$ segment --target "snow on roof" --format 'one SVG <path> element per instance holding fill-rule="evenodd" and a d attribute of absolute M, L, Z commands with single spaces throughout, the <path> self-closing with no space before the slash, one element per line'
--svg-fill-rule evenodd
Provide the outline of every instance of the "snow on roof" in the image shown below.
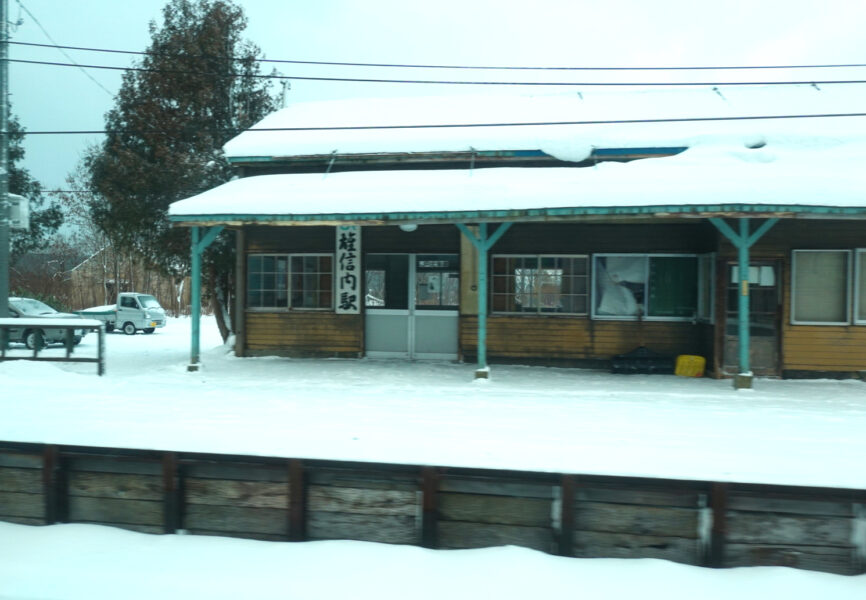
<path fill-rule="evenodd" d="M 375 98 L 300 103 L 275 112 L 258 123 L 253 129 L 359 126 L 382 126 L 520 123 L 703 118 L 862 113 L 866 102 L 866 85 L 860 84 L 812 85 L 719 86 L 608 90 L 596 88 L 555 95 L 520 96 L 497 94 L 478 96 Z M 758 140 L 775 136 L 835 136 L 866 135 L 866 117 L 852 117 L 608 124 L 602 125 L 567 125 L 306 131 L 246 131 L 223 146 L 229 160 L 335 154 L 519 150 L 541 150 L 564 160 L 582 161 L 592 148 L 689 146 L 704 137 L 721 135 Z"/>
<path fill-rule="evenodd" d="M 502 168 L 451 170 L 344 172 L 327 174 L 285 174 L 257 176 L 235 180 L 193 197 L 172 204 L 168 212 L 174 221 L 195 220 L 195 216 L 210 215 L 284 216 L 313 220 L 335 215 L 379 215 L 389 212 L 392 219 L 423 218 L 425 213 L 551 209 L 583 207 L 604 209 L 673 206 L 762 205 L 866 209 L 862 166 L 866 157 L 866 137 L 858 141 L 814 137 L 796 138 L 771 137 L 763 147 L 751 148 L 735 136 L 711 138 L 676 156 L 639 160 L 626 163 L 604 162 L 592 167 L 526 168 Z"/>

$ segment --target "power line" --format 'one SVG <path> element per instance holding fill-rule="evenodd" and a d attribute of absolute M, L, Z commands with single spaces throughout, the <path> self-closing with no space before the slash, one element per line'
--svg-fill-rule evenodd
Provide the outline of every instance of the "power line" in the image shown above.
<path fill-rule="evenodd" d="M 56 45 L 57 43 L 34 15 L 22 4 L 20 0 L 16 0 L 17 3 L 22 10 L 25 11 L 44 34 L 61 52 L 73 65 L 78 67 L 88 78 L 110 96 L 114 96 L 111 92 L 75 61 L 65 50 L 63 46 Z"/>
<path fill-rule="evenodd" d="M 662 118 L 654 119 L 622 119 L 571 121 L 519 122 L 443 124 L 377 125 L 297 127 L 249 128 L 244 132 L 320 131 L 381 130 L 410 129 L 477 128 L 543 126 L 571 126 L 594 125 L 668 123 L 685 122 L 708 122 L 799 119 L 866 117 L 866 113 L 824 113 L 816 114 L 764 115 L 744 116 Z M 119 130 L 24 131 L 24 135 L 92 135 L 134 133 L 162 133 L 168 135 L 175 133 L 162 130 L 130 130 L 123 129 Z M 220 131 L 231 132 L 229 129 Z"/>
<path fill-rule="evenodd" d="M 670 71 L 735 70 L 807 69 L 842 68 L 866 67 L 866 63 L 812 64 L 784 65 L 744 65 L 696 66 L 666 66 L 620 67 L 603 66 L 599 67 L 537 66 L 451 65 L 398 63 L 376 63 L 277 59 L 253 58 L 254 62 L 265 63 L 305 65 L 393 68 L 476 70 L 555 71 Z M 11 41 L 8 43 L 22 46 L 43 47 L 81 51 L 147 56 L 171 56 L 166 53 L 161 53 L 88 47 Z M 190 55 L 195 58 L 214 58 L 238 61 L 247 61 L 251 59 L 208 55 Z"/>
<path fill-rule="evenodd" d="M 77 63 L 73 64 L 48 61 L 39 61 L 19 59 L 10 59 L 9 62 L 56 66 L 157 73 L 185 75 L 199 75 L 228 78 L 233 77 L 247 77 L 264 79 L 319 81 L 367 83 L 412 84 L 507 86 L 546 86 L 649 87 L 720 86 L 798 85 L 863 84 L 866 80 L 861 79 L 839 80 L 799 80 L 777 81 L 739 81 L 717 82 L 568 82 L 494 81 L 426 80 L 331 77 L 297 76 L 250 74 L 245 75 L 213 73 L 168 69 L 155 69 L 139 67 L 123 67 L 103 65 L 81 64 Z"/>

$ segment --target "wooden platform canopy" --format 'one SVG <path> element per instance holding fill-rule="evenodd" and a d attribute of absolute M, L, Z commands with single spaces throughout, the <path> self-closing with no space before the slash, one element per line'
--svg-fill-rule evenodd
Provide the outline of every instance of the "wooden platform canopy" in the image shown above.
<path fill-rule="evenodd" d="M 193 307 L 194 324 L 191 345 L 191 369 L 199 362 L 198 331 L 201 253 L 223 228 L 250 225 L 285 226 L 326 225 L 356 225 L 360 226 L 454 224 L 477 250 L 478 328 L 478 376 L 486 372 L 487 253 L 512 224 L 536 222 L 617 222 L 686 219 L 709 220 L 738 250 L 739 273 L 748 274 L 749 248 L 781 219 L 866 219 L 866 199 L 856 165 L 866 153 L 860 143 L 813 147 L 763 146 L 753 148 L 723 144 L 697 147 L 670 157 L 583 167 L 368 171 L 260 175 L 238 179 L 170 206 L 170 220 L 174 226 L 192 227 Z M 739 297 L 739 373 L 749 375 L 749 284 L 745 275 Z"/>

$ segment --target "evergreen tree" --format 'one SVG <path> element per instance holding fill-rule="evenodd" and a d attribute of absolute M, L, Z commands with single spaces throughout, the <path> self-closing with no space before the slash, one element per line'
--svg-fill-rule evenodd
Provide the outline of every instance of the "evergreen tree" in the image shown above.
<path fill-rule="evenodd" d="M 103 145 L 85 158 L 94 198 L 90 206 L 95 222 L 119 244 L 135 252 L 154 265 L 179 276 L 188 269 L 189 258 L 189 231 L 184 228 L 170 228 L 166 215 L 169 204 L 228 181 L 231 172 L 221 150 L 223 144 L 276 108 L 269 80 L 258 77 L 260 49 L 240 37 L 247 24 L 242 9 L 229 0 L 170 0 L 163 10 L 162 24 L 150 23 L 151 43 L 137 70 L 126 72 L 113 109 L 106 116 L 107 137 Z M 224 339 L 229 333 L 224 313 L 233 291 L 234 245 L 230 235 L 222 234 L 205 255 L 205 269 Z"/>
<path fill-rule="evenodd" d="M 26 156 L 23 144 L 24 130 L 16 116 L 11 116 L 8 123 L 9 137 L 9 192 L 29 199 L 30 217 L 30 229 L 25 231 L 13 230 L 11 234 L 11 261 L 12 265 L 23 255 L 31 251 L 44 248 L 49 242 L 51 237 L 63 223 L 62 211 L 55 201 L 47 201 L 43 195 L 41 184 L 32 178 L 29 171 L 18 165 Z"/>

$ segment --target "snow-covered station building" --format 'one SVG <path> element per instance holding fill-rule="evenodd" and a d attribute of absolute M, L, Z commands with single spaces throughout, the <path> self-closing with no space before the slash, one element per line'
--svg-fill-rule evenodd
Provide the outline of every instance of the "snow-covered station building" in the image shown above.
<path fill-rule="evenodd" d="M 297 104 L 276 112 L 226 144 L 224 150 L 239 178 L 170 207 L 173 225 L 193 227 L 193 264 L 213 237 L 226 228 L 235 231 L 238 254 L 236 355 L 438 358 L 478 361 L 482 377 L 488 361 L 597 366 L 641 346 L 664 355 L 696 354 L 706 358 L 710 375 L 772 376 L 856 376 L 866 373 L 866 122 L 866 85 L 748 86 L 619 92 L 595 91 L 555 95 L 369 99 Z M 198 360 L 196 331 L 192 363 Z"/>

